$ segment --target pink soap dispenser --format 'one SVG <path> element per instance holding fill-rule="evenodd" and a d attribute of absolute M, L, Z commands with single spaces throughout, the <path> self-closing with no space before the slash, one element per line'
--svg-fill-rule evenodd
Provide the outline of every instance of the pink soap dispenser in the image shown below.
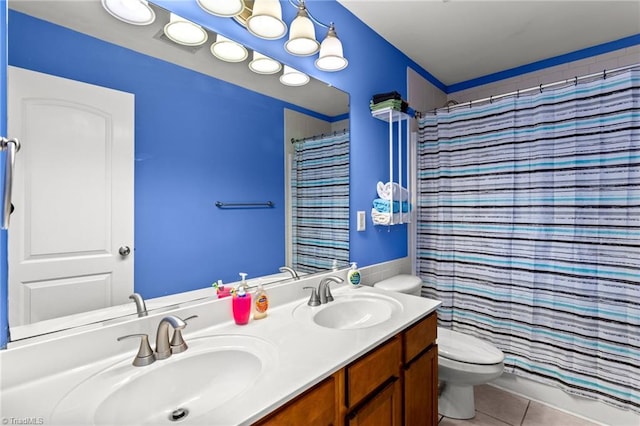
<path fill-rule="evenodd" d="M 250 317 L 252 304 L 251 303 L 251 295 L 248 291 L 248 286 L 246 282 L 246 273 L 240 273 L 241 278 L 241 283 L 237 286 L 232 298 L 232 310 L 235 323 L 239 325 L 244 325 L 248 323 Z"/>

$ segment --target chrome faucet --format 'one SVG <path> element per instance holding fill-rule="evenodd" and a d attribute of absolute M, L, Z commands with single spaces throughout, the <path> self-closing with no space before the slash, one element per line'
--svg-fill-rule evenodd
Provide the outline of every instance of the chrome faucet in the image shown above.
<path fill-rule="evenodd" d="M 171 316 L 164 317 L 159 323 L 156 336 L 156 340 L 155 359 L 160 360 L 165 359 L 171 356 L 172 350 L 169 339 L 169 326 L 172 326 L 176 330 L 182 330 L 187 324 L 181 319 L 175 316 Z"/>
<path fill-rule="evenodd" d="M 344 280 L 341 278 L 333 276 L 328 276 L 330 277 L 323 278 L 319 284 L 318 289 L 318 294 L 320 299 L 320 303 L 323 304 L 333 301 L 334 299 L 330 291 L 330 282 L 338 283 L 342 283 Z"/>
<path fill-rule="evenodd" d="M 134 293 L 129 296 L 129 299 L 133 300 L 135 302 L 137 311 L 138 317 L 142 317 L 147 316 L 148 313 L 147 310 L 145 302 L 141 295 L 137 293 Z"/>
<path fill-rule="evenodd" d="M 298 274 L 293 268 L 287 266 L 283 266 L 279 268 L 280 272 L 289 272 L 292 276 L 294 280 L 298 280 L 299 279 L 299 275 Z"/>

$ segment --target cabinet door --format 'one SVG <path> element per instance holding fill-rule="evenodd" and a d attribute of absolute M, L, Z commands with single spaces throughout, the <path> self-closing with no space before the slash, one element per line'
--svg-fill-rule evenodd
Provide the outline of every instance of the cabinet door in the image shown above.
<path fill-rule="evenodd" d="M 437 385 L 438 381 L 437 370 L 438 366 L 437 351 L 437 346 L 435 345 L 422 354 L 405 367 L 404 380 L 404 386 L 405 396 L 404 400 L 405 426 L 435 426 L 438 422 L 438 396 Z"/>
<path fill-rule="evenodd" d="M 326 379 L 272 414 L 255 424 L 257 426 L 298 426 L 302 425 L 317 426 L 335 426 L 342 425 L 341 419 L 344 412 L 344 407 L 341 403 L 344 399 L 343 393 L 344 379 L 344 374 L 342 370 L 332 376 Z"/>
<path fill-rule="evenodd" d="M 370 399 L 347 416 L 347 422 L 348 426 L 400 426 L 402 418 L 401 385 L 399 379 L 393 378 L 387 385 L 378 392 Z"/>

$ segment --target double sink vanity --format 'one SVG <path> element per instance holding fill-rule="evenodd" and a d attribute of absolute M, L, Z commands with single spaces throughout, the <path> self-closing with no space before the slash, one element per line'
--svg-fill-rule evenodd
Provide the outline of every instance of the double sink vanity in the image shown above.
<path fill-rule="evenodd" d="M 235 425 L 317 425 L 342 424 L 429 425 L 437 423 L 437 362 L 435 309 L 441 302 L 364 286 L 330 283 L 334 300 L 315 306 L 309 306 L 309 291 L 303 287 L 316 287 L 327 277 L 345 278 L 346 270 L 271 285 L 267 289 L 270 301 L 268 317 L 237 326 L 232 319 L 230 298 L 208 299 L 181 304 L 176 310 L 104 323 L 100 326 L 7 349 L 0 352 L 2 402 L 0 415 L 8 424 L 119 425 L 170 424 Z M 132 365 L 136 356 L 145 358 L 144 348 L 139 352 L 141 337 L 121 339 L 129 335 L 147 335 L 153 349 L 166 328 L 170 339 L 173 326 L 179 327 L 186 344 L 166 358 L 140 366 Z M 156 333 L 162 323 L 162 333 Z"/>

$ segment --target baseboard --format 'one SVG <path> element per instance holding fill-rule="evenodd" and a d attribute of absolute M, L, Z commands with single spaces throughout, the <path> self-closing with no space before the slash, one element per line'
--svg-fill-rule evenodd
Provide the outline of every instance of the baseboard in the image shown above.
<path fill-rule="evenodd" d="M 592 400 L 577 396 L 571 395 L 557 388 L 509 373 L 505 374 L 488 384 L 518 395 L 547 405 L 575 416 L 606 426 L 640 426 L 640 416 L 630 411 L 624 411 L 598 401 Z"/>

